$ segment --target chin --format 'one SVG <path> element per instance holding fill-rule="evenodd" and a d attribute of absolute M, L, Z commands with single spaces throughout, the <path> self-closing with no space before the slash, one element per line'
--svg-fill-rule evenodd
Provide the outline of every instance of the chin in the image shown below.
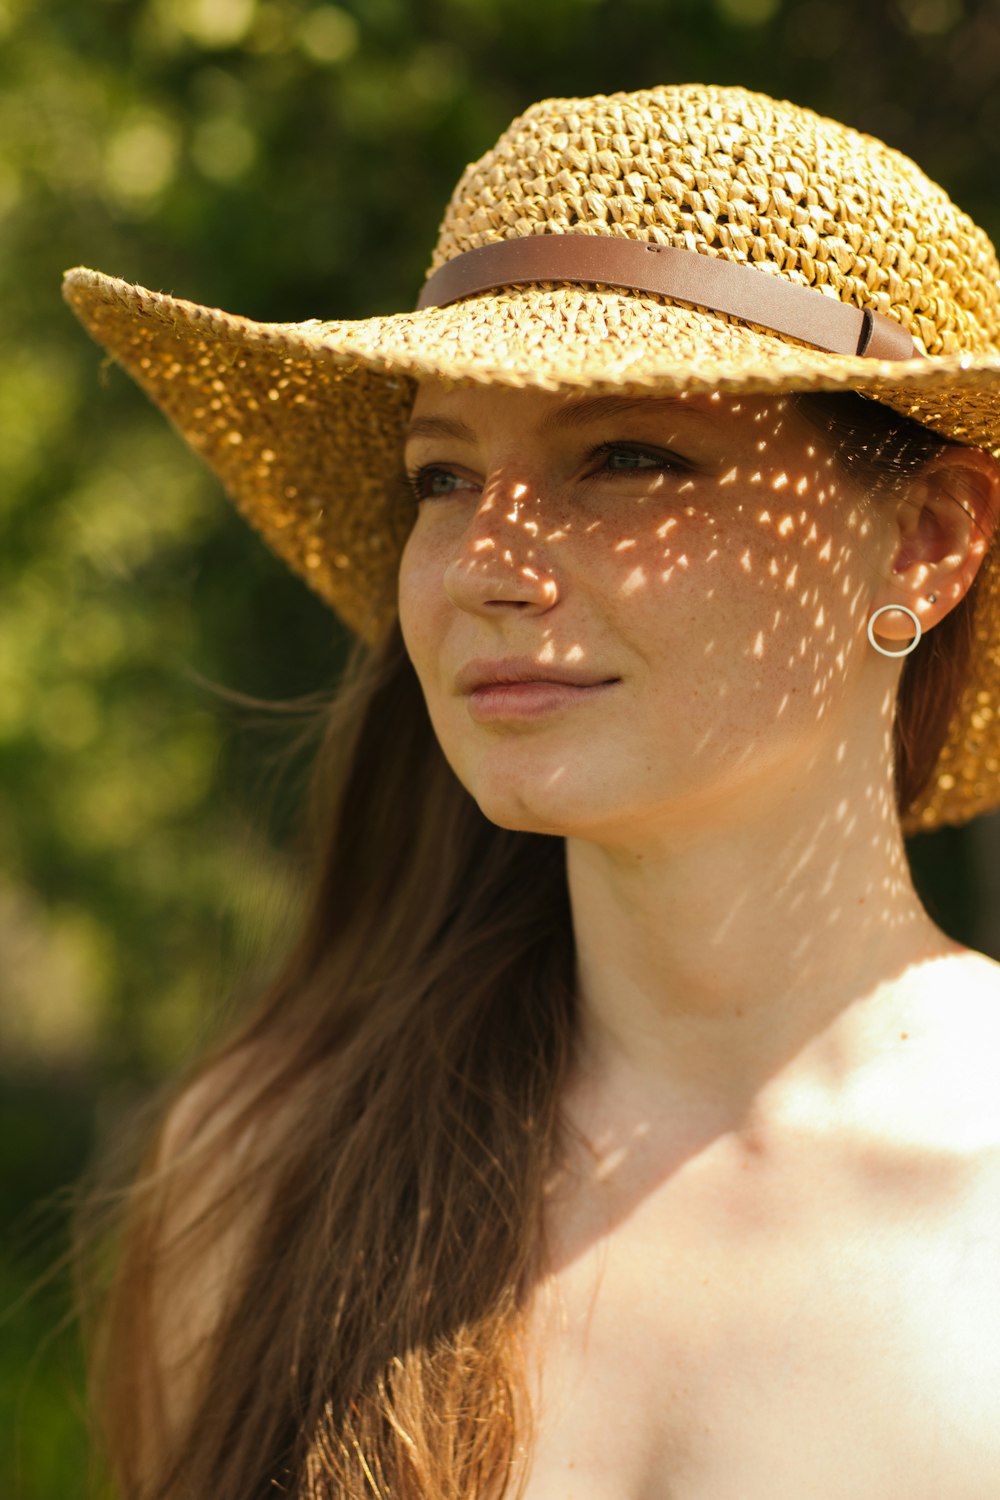
<path fill-rule="evenodd" d="M 585 788 L 554 785 L 552 775 L 512 777 L 509 772 L 493 777 L 484 774 L 480 766 L 475 775 L 461 778 L 483 814 L 490 822 L 508 830 L 560 836 L 571 836 L 606 823 L 611 809 L 597 808 Z"/>
<path fill-rule="evenodd" d="M 533 809 L 523 804 L 516 806 L 507 801 L 476 798 L 477 804 L 488 821 L 501 828 L 519 832 L 563 836 L 570 833 L 572 829 L 543 816 Z"/>
<path fill-rule="evenodd" d="M 492 823 L 509 830 L 560 836 L 586 835 L 617 826 L 622 809 L 616 775 L 601 768 L 607 757 L 596 752 L 592 762 L 579 741 L 572 747 L 543 744 L 540 736 L 505 736 L 490 743 L 473 743 L 467 733 L 441 738 L 442 747 L 452 769 L 482 813 Z"/>

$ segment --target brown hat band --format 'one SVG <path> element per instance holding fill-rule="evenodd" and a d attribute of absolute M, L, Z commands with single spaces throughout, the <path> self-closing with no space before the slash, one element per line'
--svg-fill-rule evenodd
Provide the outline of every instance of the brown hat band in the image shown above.
<path fill-rule="evenodd" d="M 735 316 L 830 352 L 886 360 L 901 360 L 921 357 L 910 336 L 897 320 L 869 309 L 862 309 L 813 288 L 803 287 L 754 267 L 678 247 L 602 235 L 576 234 L 545 234 L 510 238 L 464 252 L 445 263 L 426 280 L 416 308 L 445 305 L 467 296 L 511 284 L 540 281 L 597 283 L 666 296 Z"/>

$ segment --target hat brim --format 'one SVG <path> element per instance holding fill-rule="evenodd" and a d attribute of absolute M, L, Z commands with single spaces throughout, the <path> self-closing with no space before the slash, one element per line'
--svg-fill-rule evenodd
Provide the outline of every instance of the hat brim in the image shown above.
<path fill-rule="evenodd" d="M 442 307 L 359 320 L 264 323 L 147 289 L 82 267 L 66 273 L 63 296 L 86 328 L 135 379 L 219 477 L 236 506 L 273 549 L 327 601 L 354 631 L 373 636 L 390 602 L 385 586 L 413 520 L 413 503 L 401 481 L 400 437 L 414 394 L 414 382 L 430 377 L 572 392 L 753 392 L 851 389 L 869 394 L 952 438 L 1000 451 L 1000 358 L 962 356 L 892 362 L 829 354 L 726 316 L 653 296 L 567 285 L 514 287 Z"/>
<path fill-rule="evenodd" d="M 565 284 L 515 287 L 440 307 L 361 320 L 264 323 L 143 288 L 86 268 L 75 268 L 64 277 L 64 297 L 88 331 L 141 386 L 218 476 L 236 507 L 275 552 L 331 606 L 351 630 L 374 642 L 395 612 L 397 563 L 416 510 L 402 473 L 401 437 L 419 380 L 430 377 L 548 390 L 633 393 L 819 391 L 854 390 L 878 399 L 947 436 L 1000 453 L 1000 357 L 966 355 L 892 362 L 830 354 L 721 314 L 653 296 Z M 932 781 L 923 807 L 913 809 L 905 831 L 973 816 L 975 795 L 968 785 L 955 791 L 953 812 Z M 994 619 L 1000 600 L 999 570 L 991 568 L 979 598 L 980 618 Z M 982 789 L 983 806 L 995 805 L 995 767 Z M 966 767 L 975 764 L 966 736 L 961 755 Z M 968 684 L 973 706 L 983 683 Z M 1000 668 L 990 694 L 1000 695 Z"/>

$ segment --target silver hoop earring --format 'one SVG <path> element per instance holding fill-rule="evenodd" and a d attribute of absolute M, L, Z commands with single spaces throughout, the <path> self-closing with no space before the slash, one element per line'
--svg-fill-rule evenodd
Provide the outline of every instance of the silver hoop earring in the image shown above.
<path fill-rule="evenodd" d="M 921 638 L 922 630 L 919 620 L 915 613 L 906 606 L 898 605 L 886 605 L 873 612 L 869 619 L 867 633 L 870 642 L 875 649 L 882 654 L 889 657 L 899 657 L 907 655 L 915 648 Z M 902 650 L 896 651 L 887 650 L 875 641 L 873 631 L 874 622 L 881 614 L 895 610 L 899 610 L 909 615 L 914 622 L 916 629 L 915 634 Z"/>

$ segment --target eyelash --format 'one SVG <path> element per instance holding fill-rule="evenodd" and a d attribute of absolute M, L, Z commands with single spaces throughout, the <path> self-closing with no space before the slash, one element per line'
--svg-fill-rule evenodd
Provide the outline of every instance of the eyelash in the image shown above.
<path fill-rule="evenodd" d="M 609 455 L 614 452 L 625 452 L 643 457 L 656 459 L 655 463 L 643 468 L 613 470 L 605 464 L 599 472 L 615 476 L 630 476 L 639 473 L 672 472 L 691 472 L 692 465 L 678 455 L 642 445 L 619 442 L 606 442 L 592 449 L 588 455 L 588 461 L 602 455 Z M 428 465 L 405 473 L 407 485 L 415 501 L 420 504 L 429 499 L 447 498 L 457 492 L 449 491 L 435 496 L 424 492 L 423 487 L 434 474 L 453 475 L 451 470 L 441 465 Z"/>

